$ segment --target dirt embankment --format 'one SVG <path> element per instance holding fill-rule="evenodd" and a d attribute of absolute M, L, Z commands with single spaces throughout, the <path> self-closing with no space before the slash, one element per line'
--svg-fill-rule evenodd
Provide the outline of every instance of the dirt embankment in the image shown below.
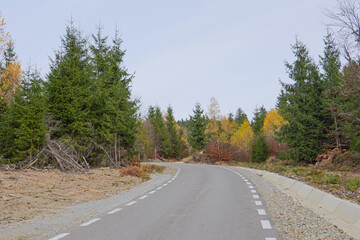
<path fill-rule="evenodd" d="M 51 212 L 51 210 L 66 206 L 89 201 L 103 199 L 116 194 L 122 191 L 126 191 L 144 181 L 144 178 L 129 176 L 121 176 L 118 170 L 105 168 L 91 170 L 85 173 L 65 173 L 58 170 L 32 170 L 10 171 L 0 171 L 0 225 L 27 220 L 39 215 Z"/>

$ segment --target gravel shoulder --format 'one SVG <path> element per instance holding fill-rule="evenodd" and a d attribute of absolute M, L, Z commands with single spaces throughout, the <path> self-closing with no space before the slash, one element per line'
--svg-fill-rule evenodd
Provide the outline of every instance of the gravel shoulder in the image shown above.
<path fill-rule="evenodd" d="M 270 214 L 280 235 L 281 239 L 323 239 L 332 240 L 345 239 L 343 240 L 353 239 L 336 226 L 330 223 L 324 218 L 316 214 L 309 209 L 303 206 L 295 199 L 287 195 L 281 190 L 268 181 L 262 178 L 262 177 L 236 167 L 227 167 L 242 174 L 248 178 L 256 187 L 257 191 L 261 194 L 262 199 L 264 199 L 268 213 Z"/>
<path fill-rule="evenodd" d="M 10 239 L 19 240 L 46 239 L 61 231 L 63 231 L 88 220 L 99 214 L 110 210 L 135 198 L 160 185 L 170 179 L 177 170 L 177 168 L 169 166 L 162 174 L 152 174 L 150 180 L 133 187 L 124 189 L 120 193 L 105 199 L 98 200 L 61 207 L 57 209 L 48 209 L 46 214 L 37 215 L 33 218 L 18 222 L 0 225 L 0 240 L 6 240 Z"/>

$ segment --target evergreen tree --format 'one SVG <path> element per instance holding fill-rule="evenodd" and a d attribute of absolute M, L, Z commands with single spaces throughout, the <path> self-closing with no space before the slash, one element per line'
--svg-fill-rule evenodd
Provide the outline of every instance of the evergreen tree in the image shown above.
<path fill-rule="evenodd" d="M 196 103 L 195 108 L 194 110 L 193 108 L 193 116 L 190 116 L 189 125 L 190 129 L 189 142 L 192 147 L 195 151 L 200 151 L 204 149 L 206 145 L 206 136 L 205 131 L 207 123 L 207 122 L 206 118 L 204 114 L 204 110 L 201 107 L 200 103 Z"/>
<path fill-rule="evenodd" d="M 176 123 L 173 114 L 173 109 L 169 106 L 167 110 L 166 121 L 167 128 L 169 137 L 170 138 L 171 148 L 171 157 L 177 159 L 180 157 L 181 151 L 181 140 L 179 136 L 178 132 L 176 128 Z"/>
<path fill-rule="evenodd" d="M 235 119 L 234 119 L 238 126 L 241 126 L 245 120 L 248 120 L 247 117 L 246 113 L 240 108 L 238 108 L 235 115 Z"/>
<path fill-rule="evenodd" d="M 171 156 L 171 152 L 172 152 L 170 139 L 161 111 L 159 107 L 150 107 L 149 110 L 148 118 L 149 118 L 153 127 L 155 133 L 158 139 L 159 139 L 158 146 L 160 155 L 166 158 L 172 157 Z"/>
<path fill-rule="evenodd" d="M 341 104 L 341 99 L 335 89 L 339 86 L 342 75 L 341 70 L 340 51 L 336 45 L 335 40 L 330 32 L 324 39 L 325 49 L 323 55 L 324 56 L 320 56 L 321 61 L 320 62 L 324 72 L 325 73 L 321 75 L 325 85 L 324 95 L 326 107 L 330 110 L 333 122 L 332 127 L 328 130 L 330 137 L 334 139 L 333 143 L 330 144 L 335 147 L 341 147 L 342 143 L 341 139 L 343 134 L 342 135 L 341 126 L 343 119 L 339 115 L 338 105 Z"/>
<path fill-rule="evenodd" d="M 98 32 L 93 37 L 94 44 L 90 45 L 91 55 L 91 60 L 93 68 L 94 78 L 94 87 L 93 100 L 91 104 L 92 121 L 94 128 L 95 136 L 99 143 L 106 145 L 110 152 L 114 152 L 114 158 L 117 163 L 120 159 L 120 153 L 121 149 L 126 149 L 131 157 L 135 149 L 136 134 L 139 126 L 139 122 L 137 118 L 138 100 L 132 100 L 130 85 L 133 78 L 122 65 L 125 52 L 121 50 L 121 40 L 116 32 L 111 47 L 107 45 L 107 37 L 102 37 L 102 28 L 98 26 Z"/>
<path fill-rule="evenodd" d="M 45 106 L 45 100 L 43 88 L 43 82 L 40 77 L 38 71 L 29 69 L 29 70 L 25 72 L 21 87 L 16 93 L 13 100 L 7 109 L 5 121 L 1 124 L 0 138 L 6 141 L 1 143 L 4 147 L 1 152 L 11 162 L 16 162 L 25 160 L 27 158 L 32 161 L 36 152 L 40 150 L 43 145 L 46 131 L 44 124 L 46 107 Z"/>
<path fill-rule="evenodd" d="M 308 161 L 315 158 L 322 150 L 325 142 L 327 141 L 327 130 L 330 115 L 326 108 L 323 96 L 325 87 L 325 83 L 320 77 L 318 68 L 310 57 L 306 46 L 298 40 L 292 48 L 296 59 L 293 64 L 285 63 L 288 70 L 289 76 L 295 83 L 289 84 L 282 83 L 283 91 L 278 100 L 278 105 L 280 113 L 288 123 L 282 126 L 280 133 L 280 140 L 287 143 L 291 148 L 287 151 L 288 157 L 297 160 L 303 160 Z"/>
<path fill-rule="evenodd" d="M 252 121 L 251 125 L 255 134 L 259 133 L 262 128 L 264 124 L 264 122 L 267 112 L 264 106 L 259 107 L 261 108 L 256 108 L 254 113 L 254 117 Z"/>
<path fill-rule="evenodd" d="M 72 23 L 66 29 L 66 33 L 61 40 L 62 43 L 61 50 L 55 52 L 55 59 L 51 61 L 50 72 L 47 77 L 48 79 L 47 90 L 49 111 L 51 112 L 54 119 L 61 121 L 61 129 L 57 132 L 55 137 L 67 136 L 71 138 L 74 143 L 76 149 L 80 151 L 84 151 L 85 146 L 91 137 L 92 130 L 90 113 L 91 95 L 91 91 L 93 88 L 93 82 L 87 46 L 87 41 L 81 35 L 80 31 L 74 27 Z"/>
<path fill-rule="evenodd" d="M 265 137 L 262 132 L 259 132 L 255 138 L 252 147 L 251 156 L 251 160 L 254 162 L 264 162 L 269 156 L 269 148 L 267 143 Z"/>

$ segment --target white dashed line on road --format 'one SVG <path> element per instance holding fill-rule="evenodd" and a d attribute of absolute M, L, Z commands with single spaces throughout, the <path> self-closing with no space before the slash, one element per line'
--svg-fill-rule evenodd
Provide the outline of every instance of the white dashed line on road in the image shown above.
<path fill-rule="evenodd" d="M 136 203 L 136 201 L 134 201 L 127 203 L 126 206 L 130 206 Z"/>
<path fill-rule="evenodd" d="M 259 199 L 259 195 L 253 195 L 254 200 L 255 199 Z"/>
<path fill-rule="evenodd" d="M 255 201 L 255 205 L 260 206 L 262 205 L 262 202 L 260 201 Z"/>
<path fill-rule="evenodd" d="M 249 182 L 246 183 L 249 185 L 251 185 L 251 183 Z"/>
<path fill-rule="evenodd" d="M 70 234 L 71 233 L 64 233 L 60 234 L 54 237 L 49 239 L 50 240 L 58 240 Z"/>
<path fill-rule="evenodd" d="M 102 219 L 100 218 L 95 218 L 87 222 L 80 225 L 81 226 L 83 227 L 88 226 L 93 223 L 98 221 Z"/>
<path fill-rule="evenodd" d="M 266 213 L 265 209 L 257 209 L 258 215 L 266 215 Z"/>
<path fill-rule="evenodd" d="M 251 189 L 255 188 L 253 186 L 249 186 L 250 190 Z"/>
<path fill-rule="evenodd" d="M 138 198 L 141 200 L 144 199 L 148 197 L 148 195 L 144 195 Z"/>
<path fill-rule="evenodd" d="M 162 188 L 162 187 L 158 187 L 157 190 L 163 189 Z"/>
<path fill-rule="evenodd" d="M 267 238 L 264 240 L 278 240 L 275 238 Z"/>
<path fill-rule="evenodd" d="M 261 224 L 263 229 L 272 229 L 272 227 L 269 220 L 261 220 Z"/>
<path fill-rule="evenodd" d="M 256 190 L 251 190 L 251 193 L 257 193 Z"/>
<path fill-rule="evenodd" d="M 150 191 L 149 194 L 152 194 L 156 192 L 156 190 L 152 190 L 154 191 Z"/>
<path fill-rule="evenodd" d="M 121 208 L 117 208 L 107 213 L 108 214 L 113 214 L 123 209 Z"/>

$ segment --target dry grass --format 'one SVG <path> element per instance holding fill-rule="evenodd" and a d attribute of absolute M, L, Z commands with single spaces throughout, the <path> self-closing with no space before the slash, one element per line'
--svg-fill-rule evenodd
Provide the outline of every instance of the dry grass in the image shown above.
<path fill-rule="evenodd" d="M 144 178 L 129 176 L 122 176 L 119 172 L 119 170 L 106 168 L 91 169 L 88 173 L 65 173 L 58 170 L 32 170 L 10 171 L 0 171 L 0 225 L 5 224 L 33 218 L 33 217 L 47 213 L 52 209 L 56 209 L 63 206 L 68 206 L 89 201 L 103 199 L 116 194 L 122 191 L 126 191 L 144 181 Z"/>

